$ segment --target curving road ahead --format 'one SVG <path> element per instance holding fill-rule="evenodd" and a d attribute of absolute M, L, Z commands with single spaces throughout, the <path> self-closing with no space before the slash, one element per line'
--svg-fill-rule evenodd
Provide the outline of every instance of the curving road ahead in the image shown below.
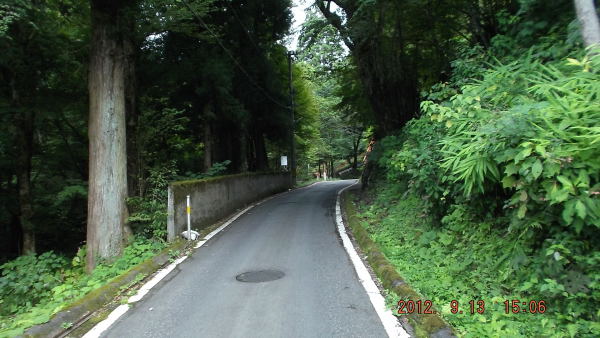
<path fill-rule="evenodd" d="M 138 302 L 104 333 L 102 337 L 387 337 L 386 333 L 336 233 L 334 208 L 337 191 L 354 181 L 339 181 L 321 183 L 279 195 L 250 210 L 201 247 Z M 259 283 L 239 282 L 235 277 L 244 272 L 269 269 L 282 271 L 285 275 L 281 279 Z"/>

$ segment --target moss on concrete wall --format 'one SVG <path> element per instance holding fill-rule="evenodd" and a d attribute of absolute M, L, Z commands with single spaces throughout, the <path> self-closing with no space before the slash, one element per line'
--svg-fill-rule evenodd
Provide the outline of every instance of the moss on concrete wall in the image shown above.
<path fill-rule="evenodd" d="M 239 209 L 267 196 L 286 190 L 290 188 L 291 180 L 289 173 L 246 173 L 198 180 L 174 182 L 169 185 L 168 222 L 168 239 L 173 240 L 187 228 L 186 196 L 190 195 L 191 205 L 191 222 L 193 230 L 200 230 Z"/>

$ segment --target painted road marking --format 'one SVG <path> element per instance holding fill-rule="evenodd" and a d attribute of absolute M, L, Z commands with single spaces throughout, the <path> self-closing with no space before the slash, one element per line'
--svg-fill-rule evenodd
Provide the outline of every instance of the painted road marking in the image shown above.
<path fill-rule="evenodd" d="M 130 297 L 127 304 L 120 305 L 110 313 L 108 317 L 99 323 L 83 336 L 83 338 L 97 338 L 113 324 L 124 314 L 129 310 L 129 304 L 139 301 L 155 286 L 171 272 L 178 265 L 189 257 L 186 255 L 176 260 L 165 268 L 159 270 L 151 280 L 147 282 L 140 288 L 135 296 Z M 277 196 L 281 195 L 281 193 L 269 197 L 249 206 L 236 214 L 219 227 L 210 233 L 202 240 L 198 241 L 194 248 L 199 248 L 209 240 L 224 229 L 249 210 Z"/>
<path fill-rule="evenodd" d="M 340 204 L 340 197 L 342 192 L 356 184 L 355 183 L 338 191 L 337 195 L 335 211 L 336 211 L 336 220 L 338 231 L 342 240 L 343 245 L 353 264 L 360 282 L 367 293 L 371 302 L 377 313 L 389 337 L 410 337 L 406 331 L 402 328 L 391 310 L 387 309 L 385 305 L 385 300 L 372 278 L 366 267 L 360 258 L 347 234 L 343 221 Z"/>

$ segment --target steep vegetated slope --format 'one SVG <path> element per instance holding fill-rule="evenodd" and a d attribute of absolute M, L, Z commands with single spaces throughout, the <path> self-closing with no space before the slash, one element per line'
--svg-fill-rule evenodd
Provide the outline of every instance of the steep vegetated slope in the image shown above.
<path fill-rule="evenodd" d="M 408 123 L 400 132 L 380 140 L 370 158 L 375 165 L 375 183 L 365 194 L 360 206 L 365 226 L 408 282 L 442 309 L 446 319 L 464 336 L 517 336 L 590 337 L 600 332 L 598 305 L 600 301 L 600 105 L 600 56 L 584 49 L 578 41 L 576 21 L 550 24 L 547 17 L 524 6 L 517 16 L 506 17 L 505 32 L 492 39 L 490 48 L 471 47 L 463 50 L 462 56 L 453 62 L 453 74 L 450 80 L 436 85 L 422 97 L 421 115 Z M 485 308 L 481 310 L 479 300 L 484 300 Z"/>

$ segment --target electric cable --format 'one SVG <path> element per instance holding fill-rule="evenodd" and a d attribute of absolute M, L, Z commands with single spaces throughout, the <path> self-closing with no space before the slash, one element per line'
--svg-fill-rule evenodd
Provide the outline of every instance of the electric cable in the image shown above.
<path fill-rule="evenodd" d="M 255 48 L 260 52 L 260 48 L 253 38 L 252 34 L 250 34 L 250 30 L 248 29 L 247 28 L 241 19 L 234 7 L 232 7 L 229 3 L 229 1 L 225 1 L 225 2 L 227 6 L 233 13 L 236 19 L 242 27 L 244 31 L 249 38 L 250 41 Z"/>
<path fill-rule="evenodd" d="M 282 104 L 271 96 L 265 89 L 256 82 L 238 61 L 233 55 L 225 46 L 220 39 L 216 34 L 205 22 L 188 3 L 187 0 L 181 0 L 181 1 L 196 19 L 212 36 L 226 53 L 232 60 L 241 71 L 256 88 L 260 90 L 265 97 L 277 105 L 281 107 L 289 110 L 291 106 Z"/>

